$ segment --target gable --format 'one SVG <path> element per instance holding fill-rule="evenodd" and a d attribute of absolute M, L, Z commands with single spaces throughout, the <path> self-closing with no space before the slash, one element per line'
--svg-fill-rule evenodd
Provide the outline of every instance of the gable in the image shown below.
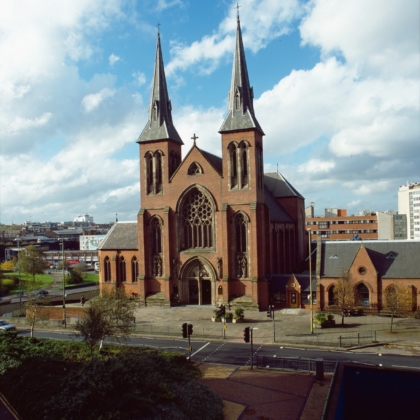
<path fill-rule="evenodd" d="M 129 250 L 138 249 L 138 241 L 137 222 L 119 222 L 115 223 L 101 243 L 97 250 Z"/>

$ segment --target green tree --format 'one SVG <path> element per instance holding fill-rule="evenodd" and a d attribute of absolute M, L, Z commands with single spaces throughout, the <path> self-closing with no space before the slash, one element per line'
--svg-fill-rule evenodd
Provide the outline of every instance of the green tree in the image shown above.
<path fill-rule="evenodd" d="M 111 338 L 117 342 L 126 342 L 134 330 L 135 326 L 134 321 L 134 314 L 135 310 L 138 306 L 138 299 L 127 296 L 123 290 L 118 289 L 116 290 L 103 290 L 100 295 L 88 301 L 88 307 L 84 317 L 77 321 L 74 328 L 74 335 L 82 337 L 84 342 L 87 344 L 92 354 L 95 346 L 99 343 L 99 352 L 102 348 L 103 343 L 106 338 Z"/>
<path fill-rule="evenodd" d="M 40 250 L 36 246 L 31 245 L 21 250 L 19 257 L 20 263 L 20 267 L 21 271 L 33 276 L 33 282 L 35 282 L 35 276 L 38 274 L 43 274 L 45 266 L 45 254 Z"/>
<path fill-rule="evenodd" d="M 391 313 L 391 317 L 390 332 L 392 332 L 393 326 L 393 321 L 395 316 L 405 316 L 412 310 L 413 306 L 413 296 L 411 288 L 399 284 L 395 284 L 388 287 L 385 291 L 385 305 L 387 310 Z"/>
<path fill-rule="evenodd" d="M 33 337 L 34 332 L 37 322 L 47 323 L 49 319 L 48 315 L 43 308 L 49 303 L 49 299 L 40 295 L 36 289 L 31 290 L 26 290 L 26 294 L 27 300 L 24 304 L 26 315 L 25 319 L 30 328 L 30 336 Z"/>
<path fill-rule="evenodd" d="M 11 260 L 5 261 L 0 264 L 0 270 L 9 271 L 14 271 L 16 266 L 17 266 L 17 258 L 15 257 L 14 256 Z"/>
<path fill-rule="evenodd" d="M 342 321 L 342 325 L 344 325 L 344 320 L 345 312 L 352 310 L 356 306 L 358 302 L 358 298 L 357 293 L 355 287 L 355 282 L 352 278 L 350 271 L 343 271 L 342 275 L 338 278 L 337 282 L 334 286 L 333 292 L 334 302 L 334 306 L 338 307 L 341 311 Z"/>

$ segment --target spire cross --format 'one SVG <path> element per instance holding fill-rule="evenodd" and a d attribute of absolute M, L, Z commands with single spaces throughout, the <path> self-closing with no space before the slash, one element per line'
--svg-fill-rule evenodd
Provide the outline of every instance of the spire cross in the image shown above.
<path fill-rule="evenodd" d="M 195 146 L 196 144 L 196 139 L 200 138 L 197 136 L 196 136 L 195 132 L 193 136 L 193 137 L 190 138 L 193 139 L 194 143 Z"/>
<path fill-rule="evenodd" d="M 239 6 L 238 2 L 236 7 L 235 7 L 237 10 L 237 17 L 239 20 L 239 8 L 243 6 Z"/>
<path fill-rule="evenodd" d="M 160 34 L 160 27 L 161 25 L 159 21 L 158 20 L 158 24 L 156 25 L 158 28 L 158 34 Z"/>

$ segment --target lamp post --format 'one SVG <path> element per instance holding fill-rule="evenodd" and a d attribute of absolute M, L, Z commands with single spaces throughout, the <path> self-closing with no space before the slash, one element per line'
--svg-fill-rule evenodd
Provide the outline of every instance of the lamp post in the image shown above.
<path fill-rule="evenodd" d="M 19 289 L 19 295 L 20 311 L 22 307 L 22 291 L 21 287 L 20 270 L 20 243 L 21 239 L 20 238 L 16 238 L 16 240 L 18 244 L 18 271 Z"/>
<path fill-rule="evenodd" d="M 312 273 L 311 252 L 311 229 L 308 229 L 308 237 L 309 257 L 309 270 L 310 290 L 310 329 L 312 335 L 313 333 L 313 308 L 312 287 Z"/>
<path fill-rule="evenodd" d="M 62 252 L 62 263 L 63 283 L 63 322 L 65 329 L 66 327 L 66 304 L 65 285 L 65 260 L 64 243 L 64 239 L 61 239 L 60 244 L 60 245 Z"/>

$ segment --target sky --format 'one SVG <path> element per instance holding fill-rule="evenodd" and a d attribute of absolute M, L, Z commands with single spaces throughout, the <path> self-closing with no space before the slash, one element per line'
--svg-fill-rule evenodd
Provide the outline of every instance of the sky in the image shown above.
<path fill-rule="evenodd" d="M 218 132 L 227 111 L 236 27 L 237 2 L 222 0 L 1 0 L 0 6 L 0 223 L 7 224 L 29 221 L 72 221 L 77 215 L 89 213 L 98 224 L 115 221 L 135 220 L 140 207 L 139 146 L 136 141 L 147 122 L 157 35 L 159 23 L 163 55 L 174 124 L 184 142 L 183 155 L 192 147 L 192 134 L 197 133 L 200 148 L 221 156 L 221 138 Z M 397 210 L 398 186 L 420 181 L 420 75 L 419 0 L 242 0 L 238 4 L 250 82 L 254 89 L 254 105 L 256 116 L 264 132 L 264 172 L 279 171 L 305 198 L 305 205 L 315 202 L 315 215 L 323 215 L 325 208 L 345 208 L 351 215 L 365 210 L 378 211 Z"/>

